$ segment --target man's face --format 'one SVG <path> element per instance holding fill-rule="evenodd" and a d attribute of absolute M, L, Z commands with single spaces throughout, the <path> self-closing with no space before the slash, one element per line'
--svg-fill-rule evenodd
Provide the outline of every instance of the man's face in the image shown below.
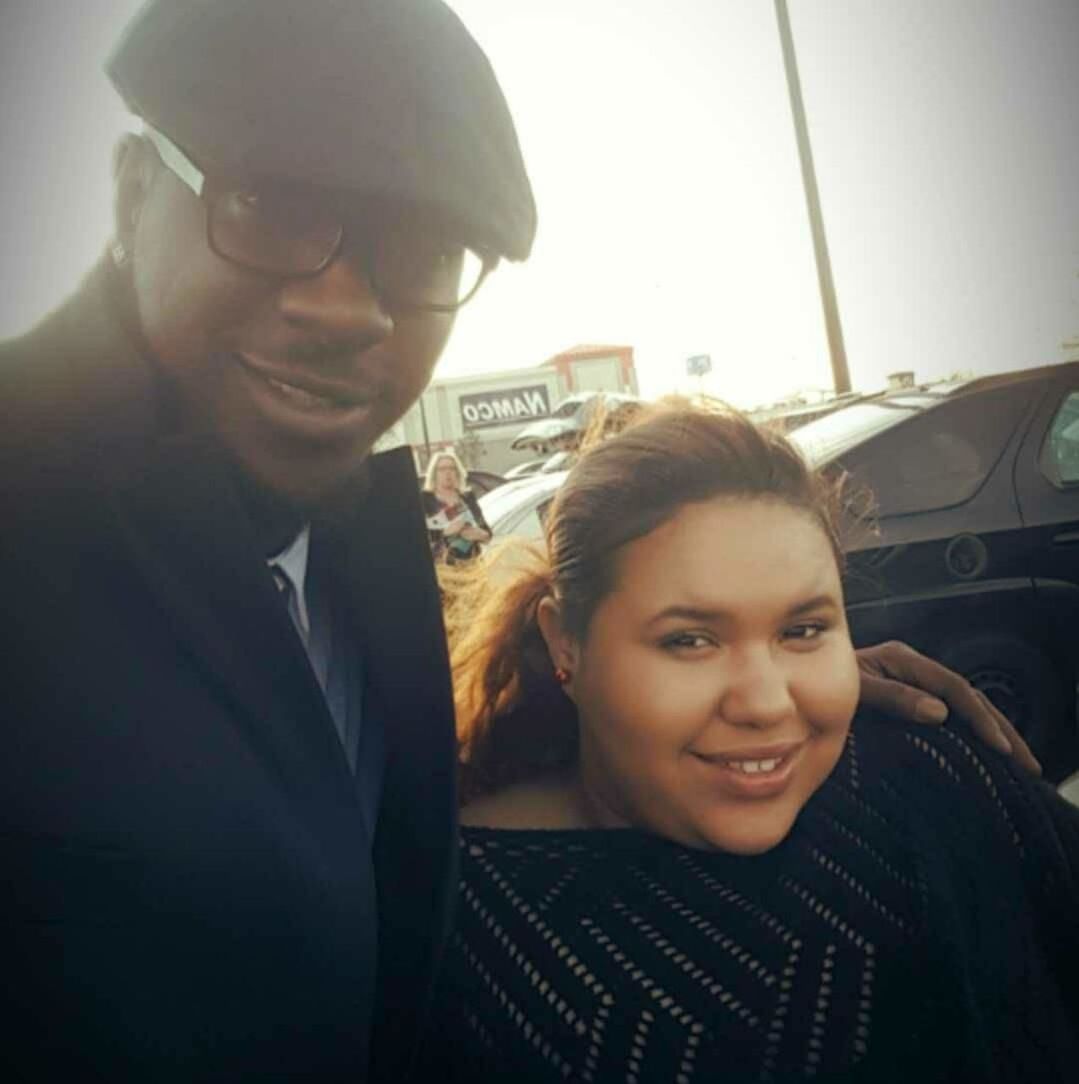
<path fill-rule="evenodd" d="M 145 338 L 181 402 L 185 430 L 211 430 L 258 485 L 303 508 L 330 494 L 356 471 L 378 437 L 399 419 L 425 388 L 453 324 L 453 315 L 387 311 L 372 292 L 360 257 L 347 238 L 337 259 L 316 278 L 285 278 L 248 271 L 217 256 L 208 246 L 204 203 L 161 165 L 134 209 L 133 272 L 137 306 Z"/>

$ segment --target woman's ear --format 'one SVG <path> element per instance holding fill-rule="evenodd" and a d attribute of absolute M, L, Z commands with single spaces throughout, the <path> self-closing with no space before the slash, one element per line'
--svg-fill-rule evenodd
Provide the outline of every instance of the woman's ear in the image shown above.
<path fill-rule="evenodd" d="M 113 152 L 114 206 L 114 250 L 128 259 L 134 251 L 134 239 L 137 224 L 156 175 L 158 162 L 155 154 L 147 140 L 131 132 L 121 138 Z"/>
<path fill-rule="evenodd" d="M 572 699 L 573 681 L 579 658 L 579 649 L 576 639 L 564 628 L 560 606 L 550 595 L 540 601 L 537 610 L 537 622 L 546 645 L 551 662 L 559 681 L 567 695 Z"/>

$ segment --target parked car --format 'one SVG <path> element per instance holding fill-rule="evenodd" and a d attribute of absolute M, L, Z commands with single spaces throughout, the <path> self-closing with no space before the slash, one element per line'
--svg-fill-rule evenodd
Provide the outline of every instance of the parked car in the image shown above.
<path fill-rule="evenodd" d="M 1011 718 L 1042 760 L 1048 778 L 1058 781 L 1079 764 L 1079 736 L 1076 724 L 1076 680 L 1079 673 L 1079 461 L 1079 364 L 1066 364 L 870 398 L 810 423 L 788 435 L 817 464 L 832 472 L 844 470 L 875 494 L 874 524 L 853 523 L 844 544 L 849 557 L 845 585 L 852 636 L 859 647 L 889 639 L 902 639 L 964 674 Z M 511 482 L 480 501 L 496 538 L 514 534 L 539 541 L 545 514 L 565 471 Z"/>
<path fill-rule="evenodd" d="M 579 457 L 580 452 L 575 449 L 565 449 L 551 454 L 546 460 L 540 469 L 539 473 L 565 473 L 572 467 Z"/>
<path fill-rule="evenodd" d="M 506 480 L 505 476 L 490 471 L 474 469 L 467 469 L 467 478 L 469 486 L 478 497 L 491 491 L 503 485 Z M 416 478 L 421 489 L 425 482 L 425 475 L 421 474 Z"/>
<path fill-rule="evenodd" d="M 510 445 L 515 450 L 530 448 L 547 452 L 576 447 L 587 430 L 597 406 L 601 404 L 606 409 L 605 430 L 616 431 L 643 403 L 638 397 L 623 393 L 607 392 L 584 392 L 571 395 L 562 400 L 549 417 L 537 420 L 520 431 Z"/>
<path fill-rule="evenodd" d="M 881 397 L 842 409 L 792 432 L 789 437 L 816 463 L 831 471 L 844 470 L 875 493 L 877 532 L 848 540 L 849 567 L 845 579 L 850 624 L 856 645 L 900 638 L 964 674 L 1009 716 L 1039 756 L 1049 777 L 1058 780 L 1077 764 L 1076 701 L 1079 615 L 1079 364 L 1062 364 Z"/>
<path fill-rule="evenodd" d="M 503 485 L 506 480 L 506 476 L 490 471 L 475 469 L 468 469 L 467 473 L 469 486 L 477 496 L 487 493 Z"/>
<path fill-rule="evenodd" d="M 546 457 L 528 460 L 514 466 L 505 472 L 504 477 L 506 481 L 516 480 L 527 477 L 539 471 L 547 461 Z"/>
<path fill-rule="evenodd" d="M 494 491 L 479 498 L 479 502 L 495 540 L 514 535 L 532 541 L 541 541 L 544 536 L 543 526 L 547 510 L 568 472 L 564 470 L 559 472 L 543 472 L 521 479 L 508 482 Z"/>

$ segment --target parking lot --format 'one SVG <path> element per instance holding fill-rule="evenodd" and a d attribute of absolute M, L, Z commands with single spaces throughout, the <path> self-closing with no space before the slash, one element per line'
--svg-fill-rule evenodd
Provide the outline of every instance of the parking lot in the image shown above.
<path fill-rule="evenodd" d="M 811 461 L 833 476 L 845 475 L 853 499 L 844 542 L 849 561 L 845 584 L 852 635 L 857 646 L 898 638 L 964 674 L 1011 718 L 1043 763 L 1048 778 L 1059 782 L 1078 767 L 1075 628 L 1079 622 L 1079 364 L 1071 363 L 864 398 L 794 430 L 791 436 Z M 496 535 L 542 539 L 543 519 L 565 472 L 540 472 L 498 487 L 484 499 L 485 513 Z"/>

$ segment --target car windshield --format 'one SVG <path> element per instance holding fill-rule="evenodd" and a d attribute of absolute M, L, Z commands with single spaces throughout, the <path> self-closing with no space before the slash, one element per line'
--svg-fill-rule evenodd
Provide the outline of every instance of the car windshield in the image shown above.
<path fill-rule="evenodd" d="M 555 409 L 551 412 L 550 417 L 557 418 L 566 418 L 573 417 L 581 406 L 583 400 L 579 398 L 571 398 L 565 400 Z"/>
<path fill-rule="evenodd" d="M 790 432 L 787 436 L 803 453 L 813 466 L 819 466 L 839 457 L 859 443 L 915 415 L 936 400 L 906 395 L 901 399 L 856 404 L 826 415 Z"/>
<path fill-rule="evenodd" d="M 565 476 L 564 472 L 557 474 L 539 475 L 503 485 L 483 496 L 479 500 L 484 516 L 495 535 L 500 533 L 500 527 L 521 510 L 531 504 L 537 503 L 556 490 Z"/>
<path fill-rule="evenodd" d="M 565 470 L 572 466 L 577 456 L 576 452 L 568 450 L 554 453 L 543 463 L 538 472 L 544 474 Z"/>

